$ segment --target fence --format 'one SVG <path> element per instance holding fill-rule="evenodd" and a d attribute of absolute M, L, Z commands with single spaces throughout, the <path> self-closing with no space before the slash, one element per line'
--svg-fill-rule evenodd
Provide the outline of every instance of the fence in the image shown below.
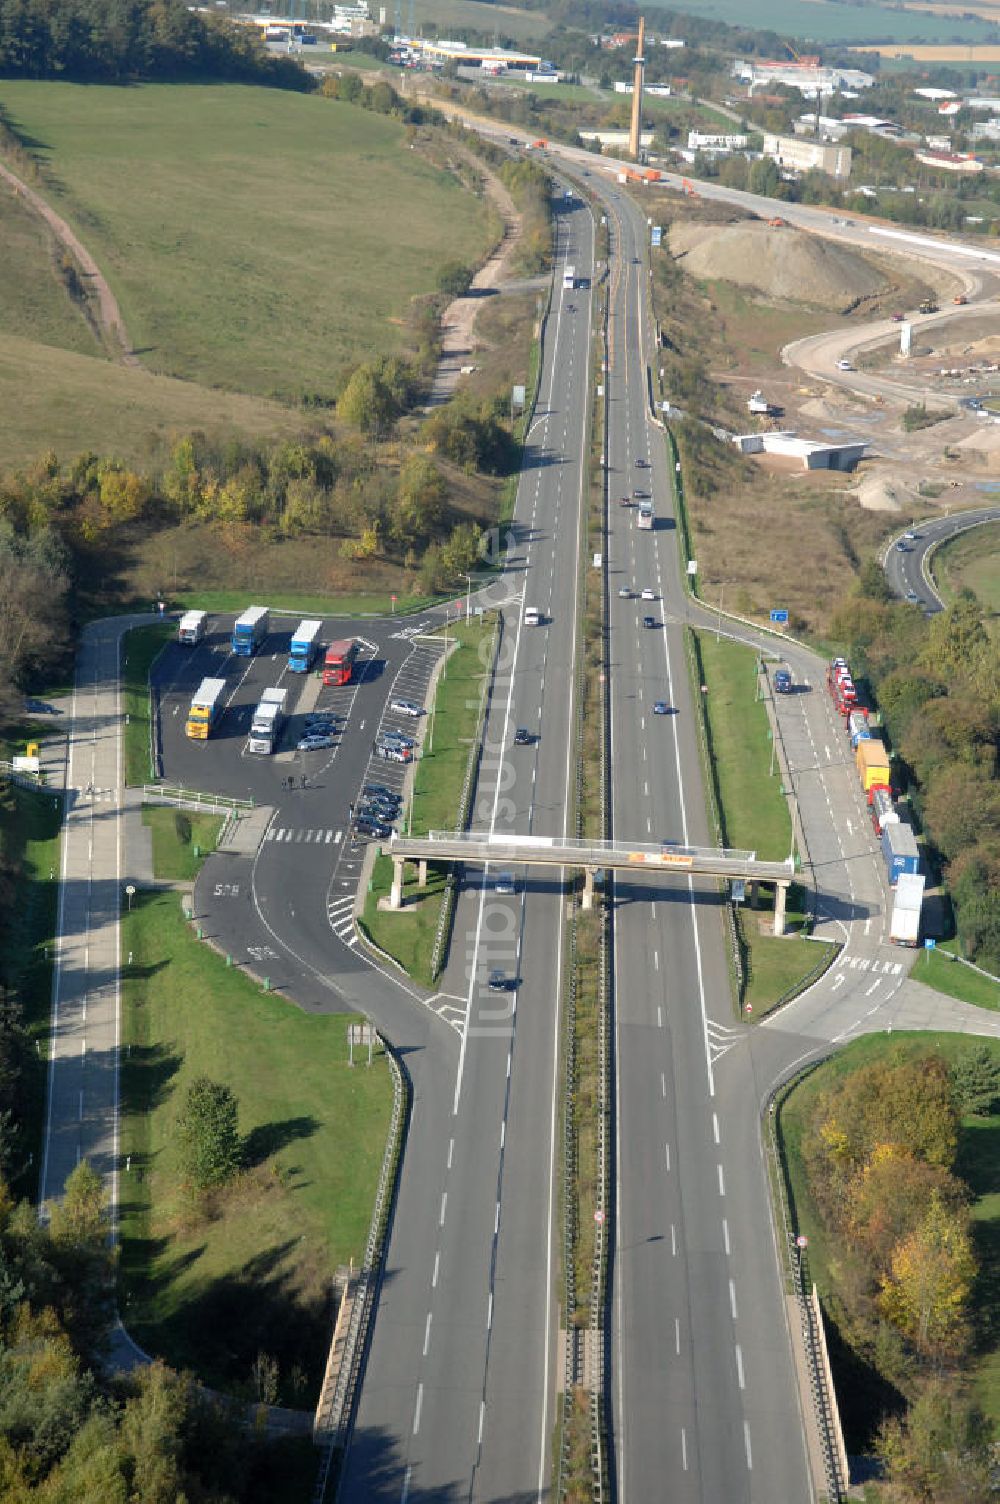
<path fill-rule="evenodd" d="M 409 1080 L 391 1048 L 382 1040 L 393 1077 L 394 1088 L 392 1117 L 386 1143 L 365 1252 L 359 1272 L 341 1361 L 331 1391 L 323 1390 L 317 1407 L 314 1434 L 324 1436 L 321 1460 L 312 1504 L 323 1504 L 335 1467 L 342 1453 L 357 1402 L 359 1386 L 384 1260 L 398 1184 L 409 1105 Z"/>
<path fill-rule="evenodd" d="M 0 758 L 0 776 L 20 788 L 37 791 L 46 789 L 46 775 L 43 769 L 38 774 L 15 769 L 12 762 Z"/>
<path fill-rule="evenodd" d="M 182 786 L 163 784 L 144 784 L 142 790 L 143 803 L 171 805 L 180 808 L 232 816 L 251 811 L 255 806 L 253 799 L 242 799 L 187 789 Z"/>

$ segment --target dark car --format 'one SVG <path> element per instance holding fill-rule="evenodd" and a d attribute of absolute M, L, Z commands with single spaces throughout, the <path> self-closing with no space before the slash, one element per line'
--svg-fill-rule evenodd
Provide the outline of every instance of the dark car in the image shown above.
<path fill-rule="evenodd" d="M 667 715 L 671 712 L 668 703 L 662 700 L 658 700 L 653 703 L 652 711 L 655 716 Z"/>
<path fill-rule="evenodd" d="M 355 823 L 354 830 L 356 834 L 372 839 L 387 840 L 392 834 L 391 828 L 379 821 L 361 816 Z"/>
<path fill-rule="evenodd" d="M 393 799 L 397 804 L 401 802 L 401 797 L 397 791 L 385 785 L 374 782 L 368 782 L 362 787 L 361 794 L 365 797 Z"/>
<path fill-rule="evenodd" d="M 645 628 L 650 629 L 654 628 L 656 625 L 656 619 L 651 615 L 646 615 L 643 619 L 643 624 Z"/>
<path fill-rule="evenodd" d="M 494 969 L 489 972 L 488 985 L 490 991 L 510 991 L 516 988 L 516 978 L 509 976 L 500 969 Z"/>
<path fill-rule="evenodd" d="M 520 727 L 516 729 L 514 736 L 514 744 L 520 746 L 527 746 L 532 744 L 533 740 L 532 734 L 525 728 Z"/>

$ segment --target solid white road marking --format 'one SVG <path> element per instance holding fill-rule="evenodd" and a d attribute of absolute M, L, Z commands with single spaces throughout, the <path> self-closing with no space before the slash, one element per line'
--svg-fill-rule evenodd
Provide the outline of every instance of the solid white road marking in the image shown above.
<path fill-rule="evenodd" d="M 423 1356 L 426 1357 L 428 1355 L 430 1334 L 432 1319 L 432 1313 L 428 1312 L 426 1317 L 425 1330 L 425 1335 L 423 1347 Z"/>
<path fill-rule="evenodd" d="M 745 1383 L 742 1354 L 740 1345 L 736 1344 L 735 1349 L 737 1368 L 739 1386 L 741 1390 L 745 1389 Z"/>
<path fill-rule="evenodd" d="M 720 1196 L 724 1196 L 725 1194 L 724 1174 L 722 1165 L 720 1163 L 717 1167 L 719 1192 Z"/>
<path fill-rule="evenodd" d="M 737 1305 L 734 1279 L 729 1279 L 729 1288 L 730 1302 L 732 1318 L 735 1320 L 737 1319 Z"/>
<path fill-rule="evenodd" d="M 417 1435 L 419 1431 L 420 1419 L 423 1395 L 423 1384 L 421 1381 L 418 1386 L 412 1431 L 412 1435 Z"/>

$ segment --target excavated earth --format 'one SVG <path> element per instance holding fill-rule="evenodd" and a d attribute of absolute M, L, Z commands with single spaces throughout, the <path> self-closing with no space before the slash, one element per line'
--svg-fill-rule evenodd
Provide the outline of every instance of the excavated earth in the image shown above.
<path fill-rule="evenodd" d="M 848 248 L 786 226 L 774 228 L 761 221 L 743 221 L 730 225 L 676 224 L 670 231 L 670 250 L 689 274 L 698 279 L 730 281 L 773 300 L 792 301 L 840 312 L 889 290 L 888 279 L 863 256 Z"/>

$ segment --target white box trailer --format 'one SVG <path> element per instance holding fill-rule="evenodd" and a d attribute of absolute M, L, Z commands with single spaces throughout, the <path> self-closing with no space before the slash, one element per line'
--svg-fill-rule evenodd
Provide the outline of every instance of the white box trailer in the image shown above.
<path fill-rule="evenodd" d="M 185 613 L 180 620 L 178 628 L 178 643 L 190 646 L 195 646 L 204 638 L 207 627 L 207 612 L 198 610 L 192 610 Z"/>
<path fill-rule="evenodd" d="M 278 688 L 271 688 L 264 691 L 253 715 L 249 738 L 248 751 L 265 755 L 273 752 L 284 720 L 287 690 Z"/>
<path fill-rule="evenodd" d="M 913 946 L 918 945 L 925 876 L 917 874 L 904 873 L 899 876 L 894 893 L 894 899 L 890 924 L 890 940 L 895 943 Z"/>

